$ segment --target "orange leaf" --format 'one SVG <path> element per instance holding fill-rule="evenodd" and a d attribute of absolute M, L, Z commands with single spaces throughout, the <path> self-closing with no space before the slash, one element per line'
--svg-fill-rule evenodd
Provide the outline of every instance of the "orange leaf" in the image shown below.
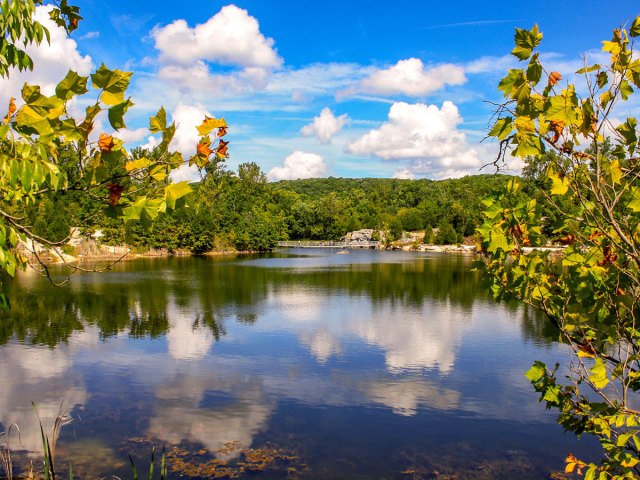
<path fill-rule="evenodd" d="M 229 142 L 226 142 L 220 139 L 219 144 L 217 150 L 217 155 L 222 158 L 224 158 L 228 157 L 228 149 L 227 147 Z"/>
<path fill-rule="evenodd" d="M 554 86 L 557 83 L 562 80 L 562 76 L 559 72 L 555 71 L 554 71 L 549 74 L 548 83 L 550 86 Z"/>
<path fill-rule="evenodd" d="M 101 133 L 99 137 L 98 145 L 101 152 L 104 153 L 110 153 L 114 145 L 114 141 L 113 137 L 105 133 Z"/>
<path fill-rule="evenodd" d="M 207 157 L 212 153 L 212 151 L 209 146 L 209 145 L 202 143 L 198 143 L 197 146 L 197 154 Z"/>
<path fill-rule="evenodd" d="M 550 128 L 554 135 L 551 141 L 554 145 L 559 139 L 561 134 L 562 134 L 565 125 L 563 121 L 557 120 L 551 120 L 550 123 Z"/>
<path fill-rule="evenodd" d="M 125 188 L 117 184 L 107 184 L 107 188 L 109 191 L 109 205 L 114 206 L 118 204 L 122 193 Z"/>
<path fill-rule="evenodd" d="M 220 127 L 218 130 L 217 135 L 218 137 L 222 137 L 226 135 L 227 133 L 227 127 Z"/>
<path fill-rule="evenodd" d="M 11 96 L 9 103 L 8 113 L 4 119 L 5 124 L 9 123 L 11 117 L 15 112 L 17 108 L 14 102 L 16 98 L 12 97 Z"/>

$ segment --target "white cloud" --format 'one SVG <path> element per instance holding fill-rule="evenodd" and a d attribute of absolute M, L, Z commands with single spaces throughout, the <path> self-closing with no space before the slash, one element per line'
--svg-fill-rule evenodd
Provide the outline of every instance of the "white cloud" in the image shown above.
<path fill-rule="evenodd" d="M 500 75 L 505 75 L 509 69 L 517 67 L 517 60 L 514 56 L 510 55 L 496 56 L 484 56 L 468 63 L 465 67 L 465 72 L 472 74 L 490 73 Z"/>
<path fill-rule="evenodd" d="M 416 176 L 415 173 L 406 168 L 398 168 L 394 173 L 393 178 L 400 179 L 415 179 Z"/>
<path fill-rule="evenodd" d="M 410 160 L 409 171 L 404 173 L 411 173 L 440 178 L 450 175 L 460 176 L 469 173 L 476 173 L 481 164 L 476 150 L 469 147 L 464 133 L 457 129 L 457 125 L 462 121 L 457 108 L 451 101 L 445 101 L 440 109 L 436 105 L 410 104 L 403 102 L 394 103 L 391 107 L 388 116 L 388 121 L 378 128 L 370 131 L 357 140 L 348 144 L 346 148 L 348 152 L 358 155 L 371 155 L 387 160 Z"/>
<path fill-rule="evenodd" d="M 250 90 L 261 90 L 266 87 L 273 70 L 280 67 L 283 61 L 274 48 L 274 41 L 261 33 L 258 21 L 245 10 L 232 5 L 227 5 L 207 21 L 192 28 L 182 18 L 164 27 L 155 27 L 150 34 L 155 39 L 155 47 L 160 53 L 159 59 L 162 66 L 159 71 L 159 77 L 185 89 L 222 93 L 241 93 Z M 211 73 L 208 62 L 240 68 L 240 70 L 223 74 Z"/>
<path fill-rule="evenodd" d="M 54 94 L 56 85 L 62 80 L 70 69 L 75 71 L 79 74 L 85 76 L 91 73 L 94 66 L 90 56 L 84 56 L 79 53 L 76 42 L 67 36 L 66 32 L 49 19 L 49 12 L 53 6 L 45 6 L 36 8 L 36 19 L 50 31 L 50 44 L 45 39 L 39 46 L 32 44 L 26 47 L 26 51 L 32 59 L 34 64 L 33 71 L 20 72 L 16 69 L 11 69 L 8 78 L 0 78 L 0 106 L 7 106 L 10 96 L 20 98 L 20 91 L 25 82 L 34 85 L 40 85 L 42 92 L 46 95 Z"/>
<path fill-rule="evenodd" d="M 180 103 L 176 107 L 172 114 L 172 118 L 176 125 L 176 129 L 174 137 L 169 146 L 170 149 L 180 152 L 186 161 L 195 154 L 198 141 L 200 137 L 196 127 L 202 124 L 205 116 L 214 117 L 201 105 L 188 105 Z M 199 179 L 197 167 L 189 167 L 186 163 L 177 169 L 171 172 L 171 179 L 176 182 L 185 181 L 194 181 Z M 150 136 L 148 144 L 155 147 L 157 140 Z"/>
<path fill-rule="evenodd" d="M 322 177 L 327 176 L 328 168 L 324 161 L 323 157 L 317 154 L 300 151 L 296 151 L 285 158 L 283 167 L 274 167 L 268 173 L 269 180 L 273 181 L 291 179 L 298 179 Z"/>
<path fill-rule="evenodd" d="M 301 130 L 301 135 L 308 137 L 315 136 L 322 144 L 326 144 L 330 143 L 332 138 L 343 128 L 346 123 L 348 118 L 347 113 L 336 117 L 329 108 L 324 108 L 318 117 L 315 117 L 312 123 L 303 127 Z"/>
<path fill-rule="evenodd" d="M 427 95 L 441 89 L 446 85 L 460 85 L 466 82 L 463 67 L 451 64 L 443 64 L 427 68 L 420 59 L 410 58 L 399 62 L 389 68 L 376 71 L 361 81 L 355 91 L 346 93 L 359 93 L 357 92 L 385 95 L 401 94 L 410 96 L 419 97 Z"/>
<path fill-rule="evenodd" d="M 176 125 L 176 129 L 174 137 L 170 145 L 170 149 L 180 151 L 186 158 L 195 154 L 197 144 L 200 137 L 196 127 L 202 124 L 205 116 L 213 117 L 202 105 L 187 105 L 182 103 L 177 105 L 172 115 L 173 120 Z"/>
<path fill-rule="evenodd" d="M 129 129 L 125 128 L 121 129 L 114 133 L 114 136 L 120 139 L 125 143 L 134 143 L 139 141 L 143 139 L 149 135 L 149 131 L 146 127 L 142 127 L 135 129 Z"/>
<path fill-rule="evenodd" d="M 245 10 L 228 4 L 206 22 L 192 28 L 183 20 L 177 20 L 165 27 L 157 27 L 151 32 L 156 47 L 161 53 L 161 60 L 167 63 L 184 65 L 188 65 L 198 60 L 206 60 L 227 65 L 247 67 L 260 67 L 271 68 L 281 66 L 282 60 L 273 48 L 274 40 L 266 37 L 260 32 L 258 21 Z"/>

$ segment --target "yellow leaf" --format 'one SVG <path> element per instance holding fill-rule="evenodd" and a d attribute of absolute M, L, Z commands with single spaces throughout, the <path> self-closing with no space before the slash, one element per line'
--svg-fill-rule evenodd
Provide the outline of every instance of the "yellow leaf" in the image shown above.
<path fill-rule="evenodd" d="M 143 157 L 132 161 L 126 162 L 124 166 L 125 166 L 125 170 L 128 172 L 145 168 L 151 164 L 149 163 L 151 163 L 149 159 Z"/>
<path fill-rule="evenodd" d="M 205 116 L 205 120 L 200 126 L 196 127 L 200 135 L 204 136 L 209 134 L 213 129 L 226 127 L 227 125 L 225 119 L 223 118 L 218 119 Z"/>
<path fill-rule="evenodd" d="M 621 169 L 619 161 L 616 159 L 611 162 L 610 168 L 611 176 L 613 183 L 619 183 L 623 175 L 622 169 Z"/>
<path fill-rule="evenodd" d="M 567 177 L 560 177 L 560 175 L 556 173 L 553 169 L 549 169 L 547 176 L 552 180 L 552 184 L 551 193 L 553 195 L 564 195 L 568 190 L 569 186 L 569 182 Z"/>

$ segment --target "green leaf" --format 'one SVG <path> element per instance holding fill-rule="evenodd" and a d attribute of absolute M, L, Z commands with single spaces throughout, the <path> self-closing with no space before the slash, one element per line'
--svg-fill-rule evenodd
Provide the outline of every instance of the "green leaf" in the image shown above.
<path fill-rule="evenodd" d="M 542 74 L 543 70 L 542 66 L 539 61 L 539 54 L 537 53 L 532 56 L 527 69 L 526 74 L 527 78 L 531 83 L 535 85 L 540 81 Z"/>
<path fill-rule="evenodd" d="M 118 70 L 109 70 L 103 63 L 100 68 L 95 73 L 91 75 L 92 85 L 96 88 L 102 89 L 111 93 L 125 92 L 128 87 L 132 73 L 133 72 L 126 72 Z"/>
<path fill-rule="evenodd" d="M 631 37 L 635 37 L 640 36 L 640 17 L 636 17 L 632 23 L 631 27 L 629 30 L 629 34 Z"/>
<path fill-rule="evenodd" d="M 623 100 L 628 100 L 629 96 L 633 94 L 634 91 L 627 80 L 622 80 L 619 85 L 620 94 Z"/>
<path fill-rule="evenodd" d="M 628 117 L 626 122 L 616 127 L 616 131 L 621 134 L 625 141 L 625 145 L 629 147 L 633 151 L 637 142 L 637 132 L 636 134 L 637 120 L 632 117 Z"/>
<path fill-rule="evenodd" d="M 137 199 L 133 204 L 123 210 L 123 216 L 125 221 L 140 220 L 143 210 L 147 204 L 148 200 L 146 196 L 142 196 Z"/>
<path fill-rule="evenodd" d="M 597 74 L 596 77 L 597 84 L 599 88 L 603 88 L 608 82 L 608 77 L 607 73 L 603 71 Z"/>
<path fill-rule="evenodd" d="M 123 117 L 129 108 L 134 105 L 129 98 L 126 101 L 120 104 L 110 108 L 109 107 L 108 114 L 109 121 L 113 129 L 117 130 L 121 128 L 126 128 Z"/>
<path fill-rule="evenodd" d="M 157 116 L 150 117 L 150 124 L 149 128 L 152 133 L 157 133 L 166 130 L 166 112 L 162 106 L 156 115 Z"/>
<path fill-rule="evenodd" d="M 56 86 L 56 96 L 64 100 L 69 100 L 75 95 L 81 95 L 88 92 L 88 88 L 87 90 L 88 77 L 82 77 L 72 70 L 70 70 L 62 81 Z"/>
<path fill-rule="evenodd" d="M 166 204 L 167 208 L 172 209 L 172 210 L 176 208 L 176 202 L 183 197 L 187 195 L 193 191 L 192 187 L 186 182 L 181 182 L 179 183 L 171 184 L 165 188 L 165 194 Z"/>
<path fill-rule="evenodd" d="M 520 60 L 525 60 L 530 57 L 533 49 L 538 46 L 543 36 L 539 31 L 536 23 L 531 30 L 520 29 L 516 29 L 515 37 L 514 38 L 516 46 L 511 53 Z"/>
<path fill-rule="evenodd" d="M 631 191 L 632 197 L 631 201 L 626 206 L 634 212 L 640 212 L 640 187 L 633 187 Z"/>
<path fill-rule="evenodd" d="M 536 361 L 532 367 L 524 374 L 532 383 L 536 383 L 540 381 L 546 374 L 546 365 L 540 361 Z"/>
<path fill-rule="evenodd" d="M 508 136 L 512 132 L 513 128 L 513 117 L 503 117 L 496 121 L 488 135 L 492 137 L 496 137 L 500 140 L 502 140 Z"/>
<path fill-rule="evenodd" d="M 600 69 L 602 67 L 598 64 L 594 64 L 594 65 L 587 67 L 582 68 L 577 71 L 576 70 L 576 74 L 580 74 L 589 73 Z"/>

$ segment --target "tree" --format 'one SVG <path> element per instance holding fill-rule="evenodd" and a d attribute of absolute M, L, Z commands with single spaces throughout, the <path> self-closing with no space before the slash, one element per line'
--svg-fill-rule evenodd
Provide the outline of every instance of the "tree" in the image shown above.
<path fill-rule="evenodd" d="M 635 19 L 629 29 L 614 29 L 612 40 L 603 42 L 603 51 L 611 56 L 606 65 L 587 64 L 575 73 L 581 77 L 584 87 L 562 81 L 561 72 L 547 72 L 540 63 L 537 48 L 543 36 L 535 25 L 531 30 L 516 29 L 514 55 L 527 66 L 513 70 L 498 84 L 506 99 L 489 134 L 500 141 L 500 154 L 494 164 L 501 167 L 508 153 L 529 160 L 530 171 L 537 173 L 538 199 L 517 200 L 521 182 L 514 178 L 505 190 L 486 200 L 485 222 L 479 230 L 485 259 L 477 265 L 484 271 L 489 287 L 498 299 L 514 297 L 543 312 L 573 353 L 570 368 L 550 367 L 537 361 L 526 375 L 548 408 L 558 410 L 558 422 L 568 431 L 596 436 L 604 449 L 600 464 L 588 463 L 569 455 L 566 460 L 566 471 L 584 474 L 586 479 L 638 478 L 640 474 L 640 219 L 640 161 L 637 142 L 637 120 L 632 116 L 615 126 L 614 119 L 623 113 L 625 103 L 640 86 L 640 59 L 633 53 L 634 39 L 640 35 L 640 17 Z M 567 246 L 559 257 L 540 250 L 529 251 L 525 247 L 542 246 L 543 215 L 551 209 L 559 221 L 550 232 L 553 240 Z"/>
<path fill-rule="evenodd" d="M 89 77 L 83 77 L 72 71 L 57 85 L 54 96 L 43 95 L 38 86 L 25 84 L 21 92 L 22 104 L 18 107 L 12 97 L 0 129 L 0 269 L 12 277 L 17 268 L 25 268 L 28 260 L 15 250 L 20 240 L 27 242 L 36 258 L 40 261 L 40 248 L 51 249 L 67 241 L 38 234 L 28 222 L 28 211 L 44 200 L 64 194 L 76 194 L 76 199 L 93 198 L 107 215 L 130 221 L 139 221 L 145 225 L 151 225 L 160 213 L 181 207 L 192 189 L 187 182 L 170 183 L 169 174 L 184 163 L 181 153 L 170 151 L 169 145 L 175 132 L 175 124 L 167 124 L 166 111 L 162 108 L 150 119 L 149 132 L 161 135 L 161 143 L 150 156 L 131 155 L 119 140 L 108 133 L 95 131 L 93 122 L 100 116 L 106 116 L 111 127 L 116 131 L 125 127 L 125 113 L 134 104 L 126 95 L 132 73 L 102 67 Z M 16 41 L 39 43 L 47 33 L 34 19 L 34 2 L 4 0 L 0 23 L 4 27 L 3 48 L 8 52 L 5 66 L 30 67 Z M 202 169 L 207 167 L 213 157 L 217 162 L 227 157 L 227 143 L 221 139 L 226 132 L 225 119 L 206 118 L 198 130 L 202 136 L 197 146 L 197 152 L 188 162 Z M 62 1 L 53 11 L 53 17 L 65 25 L 65 17 L 69 22 L 69 29 L 74 28 L 78 20 L 77 9 Z M 96 98 L 80 117 L 70 115 L 66 107 L 72 99 L 80 97 L 80 103 L 89 103 L 89 80 Z M 46 265 L 41 263 L 46 274 Z"/>
<path fill-rule="evenodd" d="M 8 76 L 11 67 L 15 67 L 22 71 L 33 69 L 33 61 L 23 48 L 34 43 L 38 45 L 46 38 L 49 42 L 49 33 L 46 28 L 34 19 L 36 5 L 42 5 L 42 0 L 3 0 L 0 4 L 1 13 L 0 18 L 0 76 L 4 77 Z M 71 5 L 65 0 L 54 2 L 54 7 L 50 12 L 50 18 L 59 26 L 63 28 L 69 33 L 76 29 L 81 18 L 78 7 Z"/>

